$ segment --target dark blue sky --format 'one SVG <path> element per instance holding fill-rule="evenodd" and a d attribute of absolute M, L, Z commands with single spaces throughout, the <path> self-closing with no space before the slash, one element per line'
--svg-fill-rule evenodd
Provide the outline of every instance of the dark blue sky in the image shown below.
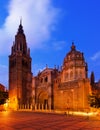
<path fill-rule="evenodd" d="M 42 36 L 38 38 L 45 39 L 39 41 L 36 48 L 28 42 L 30 42 L 30 41 L 28 37 L 27 34 L 30 34 L 30 37 L 35 37 L 37 36 L 26 28 L 26 24 L 23 24 L 28 44 L 28 45 L 31 49 L 32 65 L 32 71 L 34 75 L 40 70 L 42 70 L 48 63 L 48 67 L 54 67 L 54 65 L 61 66 L 63 62 L 63 60 L 66 54 L 70 51 L 70 47 L 72 43 L 73 40 L 75 44 L 77 49 L 78 50 L 84 53 L 85 59 L 88 64 L 89 77 L 92 70 L 95 74 L 95 79 L 98 80 L 100 79 L 100 1 L 98 0 L 51 0 L 50 6 L 49 5 L 49 4 L 43 6 L 39 5 L 39 7 L 44 8 L 48 6 L 49 12 L 51 8 L 52 5 L 53 9 L 53 13 L 47 13 L 46 16 L 48 15 L 46 24 L 50 22 L 49 17 L 51 17 L 54 12 L 58 11 L 57 16 L 49 27 L 49 38 L 47 39 L 43 37 Z M 11 35 L 12 39 L 8 41 L 11 43 L 9 46 L 5 40 L 4 44 L 2 41 L 2 37 L 0 37 L 1 44 L 3 44 L 7 45 L 8 46 L 4 48 L 9 48 L 9 50 L 6 54 L 1 48 L 0 59 L 0 63 L 1 67 L 0 68 L 4 71 L 0 73 L 0 82 L 7 86 L 8 86 L 8 56 L 10 53 L 10 49 L 13 42 L 19 23 L 17 16 L 20 17 L 20 16 L 25 17 L 27 16 L 27 13 L 17 14 L 18 3 L 15 3 L 14 4 L 14 0 L 1 0 L 0 3 L 0 30 L 2 35 L 6 35 L 4 33 L 7 27 L 3 25 L 7 22 L 4 21 L 13 21 L 15 20 L 17 24 L 17 28 L 13 31 L 13 25 L 11 26 L 12 28 L 13 35 Z M 31 28 L 33 27 L 33 31 L 34 29 L 34 21 L 40 17 L 41 15 L 37 16 L 37 18 L 34 14 L 34 18 L 30 16 L 30 18 L 28 15 L 29 21 L 30 19 L 29 23 L 27 20 L 27 25 L 31 25 L 30 21 L 32 21 L 33 22 Z M 35 13 L 34 8 L 35 6 L 31 4 L 30 8 L 28 10 L 32 8 Z M 23 6 L 22 4 L 22 12 L 26 12 L 23 8 L 24 4 Z M 12 10 L 16 11 L 14 15 L 12 15 Z M 10 20 L 6 18 L 9 16 L 13 16 L 14 17 L 10 17 Z M 38 30 L 40 29 L 37 27 L 38 32 L 43 32 Z M 33 43 L 36 41 L 34 40 L 32 41 L 31 42 Z M 6 25 L 9 25 L 8 22 Z M 49 1 L 50 3 L 50 0 L 45 0 Z M 15 8 L 17 9 L 15 10 L 13 9 Z M 23 23 L 25 22 L 23 19 Z M 10 32 L 10 28 L 9 26 L 9 30 Z M 6 27 L 3 29 L 1 28 Z M 36 0 L 39 1 L 41 0 Z M 28 0 L 27 3 L 28 5 Z M 50 29 L 53 28 L 52 30 Z M 4 67 L 3 69 L 1 68 Z"/>

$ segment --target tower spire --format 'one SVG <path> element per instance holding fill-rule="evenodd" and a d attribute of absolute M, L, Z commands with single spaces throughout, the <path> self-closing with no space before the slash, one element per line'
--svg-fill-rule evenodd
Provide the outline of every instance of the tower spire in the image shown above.
<path fill-rule="evenodd" d="M 18 33 L 24 34 L 22 23 L 22 16 L 20 19 L 20 24 L 18 29 Z"/>
<path fill-rule="evenodd" d="M 20 17 L 20 25 L 22 25 L 22 17 Z"/>

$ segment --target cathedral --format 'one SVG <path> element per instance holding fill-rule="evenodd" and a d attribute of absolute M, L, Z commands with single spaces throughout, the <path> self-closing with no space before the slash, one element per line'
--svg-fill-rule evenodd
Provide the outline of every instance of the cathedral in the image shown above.
<path fill-rule="evenodd" d="M 56 68 L 50 68 L 46 67 L 41 73 L 40 71 L 36 77 L 33 77 L 32 90 L 33 88 L 34 93 L 33 98 L 34 96 L 34 104 L 36 109 L 45 109 L 64 110 L 68 109 L 69 110 L 79 110 L 81 111 L 89 109 L 88 97 L 91 92 L 90 82 L 88 78 L 88 67 L 83 54 L 79 51 L 77 51 L 75 46 L 73 42 L 71 48 L 71 49 L 66 55 L 64 59 L 62 68 L 60 70 Z"/>
<path fill-rule="evenodd" d="M 31 71 L 31 64 L 32 60 L 30 56 L 30 50 L 27 46 L 26 37 L 24 33 L 22 24 L 20 21 L 20 23 L 17 34 L 15 36 L 15 40 L 13 44 L 11 49 L 11 53 L 9 57 L 9 97 L 10 107 L 13 109 L 23 109 L 44 110 L 70 110 L 77 111 L 75 110 L 83 111 L 89 109 L 89 106 L 88 97 L 91 92 L 91 88 L 90 81 L 88 77 L 88 66 L 85 60 L 84 55 L 83 53 L 77 50 L 75 45 L 73 42 L 69 51 L 66 55 L 63 61 L 63 65 L 62 65 L 61 69 L 55 67 L 53 68 L 49 68 L 48 66 L 42 71 L 37 74 L 37 76 L 33 76 Z"/>
<path fill-rule="evenodd" d="M 11 109 L 26 108 L 30 107 L 32 98 L 32 93 L 31 95 L 32 89 L 32 79 L 31 64 L 32 58 L 31 60 L 30 54 L 30 50 L 27 46 L 26 37 L 24 33 L 23 28 L 21 21 L 20 22 L 20 23 L 17 34 L 15 36 L 15 41 L 13 43 L 11 50 L 11 55 L 9 57 L 9 95 L 10 105 Z"/>

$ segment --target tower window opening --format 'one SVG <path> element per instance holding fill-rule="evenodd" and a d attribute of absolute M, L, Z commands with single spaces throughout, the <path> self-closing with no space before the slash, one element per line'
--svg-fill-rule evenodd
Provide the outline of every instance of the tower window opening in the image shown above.
<path fill-rule="evenodd" d="M 45 82 L 48 82 L 48 77 L 45 77 Z"/>
<path fill-rule="evenodd" d="M 41 78 L 41 83 L 43 83 L 43 78 Z"/>
<path fill-rule="evenodd" d="M 22 51 L 22 43 L 20 41 L 20 51 Z"/>

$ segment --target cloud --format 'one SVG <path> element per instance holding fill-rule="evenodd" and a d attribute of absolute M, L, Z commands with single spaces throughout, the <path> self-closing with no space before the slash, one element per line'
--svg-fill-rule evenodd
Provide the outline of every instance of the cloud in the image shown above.
<path fill-rule="evenodd" d="M 100 58 L 100 51 L 98 52 L 97 52 L 90 58 L 94 61 Z"/>
<path fill-rule="evenodd" d="M 56 41 L 54 42 L 53 43 L 53 47 L 54 49 L 60 51 L 58 50 L 62 50 L 65 46 L 66 48 L 67 43 L 64 41 Z"/>
<path fill-rule="evenodd" d="M 10 0 L 8 7 L 8 15 L 5 19 L 5 22 L 0 29 L 0 54 L 4 54 L 9 52 L 10 49 L 14 40 L 14 37 L 17 31 L 19 25 L 20 17 L 22 17 L 22 22 L 26 36 L 29 48 L 31 45 L 31 49 L 42 47 L 44 43 L 50 39 L 51 37 L 51 32 L 54 31 L 55 27 L 55 26 L 57 23 L 58 18 L 60 11 L 59 9 L 54 7 L 52 3 L 52 0 L 28 0 L 24 2 L 22 1 L 24 0 Z"/>

